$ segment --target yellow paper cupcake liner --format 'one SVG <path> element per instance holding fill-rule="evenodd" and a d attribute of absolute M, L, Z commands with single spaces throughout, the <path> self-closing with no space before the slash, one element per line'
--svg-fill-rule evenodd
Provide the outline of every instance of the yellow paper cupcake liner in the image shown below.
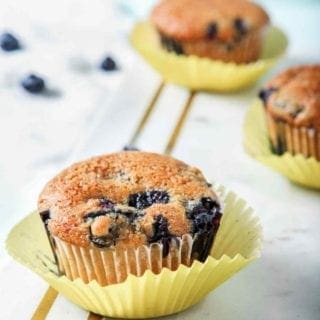
<path fill-rule="evenodd" d="M 225 92 L 234 91 L 248 87 L 257 81 L 260 76 L 273 66 L 276 62 L 284 53 L 286 49 L 288 41 L 284 33 L 279 29 L 275 27 L 269 28 L 265 37 L 263 47 L 263 53 L 258 61 L 246 64 L 240 64 L 230 63 L 193 56 L 176 55 L 161 48 L 156 31 L 150 23 L 146 22 L 141 22 L 136 25 L 131 35 L 131 40 L 132 44 L 141 55 L 161 74 L 165 81 L 169 81 L 186 87 L 193 90 L 204 90 Z"/>
<path fill-rule="evenodd" d="M 307 158 L 302 155 L 293 155 L 288 152 L 282 155 L 276 155 L 272 153 L 270 142 L 268 136 L 268 132 L 266 120 L 262 103 L 258 98 L 250 108 L 245 119 L 244 132 L 244 145 L 247 152 L 249 154 L 256 159 L 266 165 L 281 173 L 294 182 L 307 187 L 320 189 L 320 161 L 317 161 L 314 157 Z"/>
<path fill-rule="evenodd" d="M 32 213 L 13 228 L 7 239 L 7 249 L 12 257 L 39 275 L 60 293 L 83 308 L 99 314 L 111 317 L 132 318 L 144 318 L 160 316 L 175 313 L 192 306 L 214 289 L 238 271 L 254 260 L 259 257 L 261 244 L 262 233 L 258 218 L 254 216 L 252 209 L 247 206 L 245 202 L 237 197 L 234 193 L 225 191 L 223 187 L 215 188 L 224 202 L 224 212 L 220 228 L 217 234 L 214 246 L 205 264 L 195 261 L 190 268 L 182 265 L 175 271 L 164 268 L 158 276 L 147 270 L 143 276 L 138 277 L 131 275 L 122 283 L 101 287 L 95 280 L 85 284 L 80 278 L 72 281 L 64 276 L 57 276 L 57 270 L 47 238 L 41 221 L 37 212 Z"/>

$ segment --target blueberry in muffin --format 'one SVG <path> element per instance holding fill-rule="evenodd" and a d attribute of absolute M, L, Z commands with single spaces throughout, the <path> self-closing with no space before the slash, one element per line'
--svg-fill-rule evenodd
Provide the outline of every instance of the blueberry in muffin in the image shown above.
<path fill-rule="evenodd" d="M 209 254 L 222 217 L 222 210 L 220 201 L 199 170 L 168 156 L 136 151 L 123 151 L 116 153 L 93 158 L 73 165 L 59 174 L 46 185 L 39 198 L 38 208 L 47 231 L 54 251 L 57 257 L 60 271 L 71 279 L 81 278 L 86 282 L 95 280 L 102 285 L 123 281 L 129 274 L 142 275 L 145 270 L 150 269 L 157 274 L 164 266 L 174 270 L 181 264 L 190 265 L 194 260 L 205 261 Z"/>
<path fill-rule="evenodd" d="M 272 149 L 275 154 L 281 155 L 288 152 L 294 155 L 301 154 L 307 157 L 313 157 L 320 161 L 320 65 L 304 65 L 290 68 L 279 74 L 266 84 L 264 88 L 260 91 L 259 96 L 264 106 L 267 117 L 269 137 L 271 142 Z"/>
<path fill-rule="evenodd" d="M 246 63 L 257 60 L 261 53 L 263 37 L 264 32 L 269 24 L 269 18 L 266 12 L 259 6 L 250 1 L 244 0 L 162 0 L 153 10 L 151 16 L 151 21 L 157 30 L 162 47 L 169 51 L 177 54 L 194 55 L 227 62 Z"/>

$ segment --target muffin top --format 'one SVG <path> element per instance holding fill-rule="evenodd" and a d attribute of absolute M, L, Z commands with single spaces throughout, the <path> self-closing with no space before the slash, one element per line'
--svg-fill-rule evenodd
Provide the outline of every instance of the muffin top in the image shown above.
<path fill-rule="evenodd" d="M 306 65 L 287 69 L 287 70 L 281 73 L 271 80 L 260 93 L 260 97 L 263 100 L 267 110 L 272 116 L 279 120 L 281 120 L 298 127 L 302 126 L 313 127 L 320 127 L 320 65 Z"/>
<path fill-rule="evenodd" d="M 265 11 L 257 5 L 249 1 L 242 0 L 163 0 L 153 10 L 151 16 L 151 20 L 159 31 L 166 36 L 182 41 L 191 41 L 203 39 L 216 39 L 227 42 L 234 40 L 253 30 L 259 29 L 268 24 L 269 18 Z"/>
<path fill-rule="evenodd" d="M 198 233 L 211 232 L 219 223 L 220 215 L 220 206 L 216 195 L 212 190 L 199 170 L 184 163 L 168 156 L 151 153 L 132 151 L 126 151 L 92 158 L 86 161 L 76 163 L 63 171 L 47 183 L 38 200 L 38 208 L 43 220 L 51 234 L 69 243 L 81 246 L 96 246 L 102 248 L 115 246 L 136 247 L 145 244 L 167 240 L 187 234 L 194 235 Z"/>

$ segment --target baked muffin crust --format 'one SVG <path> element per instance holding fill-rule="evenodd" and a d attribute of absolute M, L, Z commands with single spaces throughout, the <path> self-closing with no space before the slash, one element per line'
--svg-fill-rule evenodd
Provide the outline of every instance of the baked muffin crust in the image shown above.
<path fill-rule="evenodd" d="M 39 197 L 38 206 L 39 212 L 46 212 L 44 221 L 51 235 L 71 244 L 84 247 L 93 246 L 100 248 L 119 247 L 135 247 L 155 242 L 169 243 L 173 238 L 188 234 L 192 235 L 203 233 L 214 235 L 218 227 L 221 215 L 219 202 L 217 196 L 210 187 L 200 171 L 168 156 L 151 153 L 132 151 L 126 151 L 97 157 L 74 164 L 60 173 L 47 184 Z"/>
<path fill-rule="evenodd" d="M 260 93 L 260 96 L 264 102 L 267 111 L 276 121 L 283 121 L 291 125 L 298 127 L 305 127 L 320 128 L 320 65 L 307 65 L 290 68 L 281 73 L 271 80 Z"/>
<path fill-rule="evenodd" d="M 160 32 L 169 37 L 182 41 L 190 41 L 215 37 L 220 40 L 226 42 L 231 40 L 240 33 L 244 33 L 246 29 L 259 29 L 265 26 L 269 21 L 269 17 L 263 9 L 254 3 L 244 0 L 162 0 L 154 9 L 151 16 L 152 21 Z"/>

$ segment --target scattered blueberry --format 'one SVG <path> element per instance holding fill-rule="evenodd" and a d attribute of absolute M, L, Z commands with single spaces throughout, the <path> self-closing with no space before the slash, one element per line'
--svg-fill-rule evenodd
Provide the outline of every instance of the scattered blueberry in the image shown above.
<path fill-rule="evenodd" d="M 38 93 L 42 92 L 45 88 L 45 84 L 44 80 L 36 75 L 32 74 L 30 74 L 22 80 L 21 84 L 25 90 L 26 90 L 31 93 Z"/>
<path fill-rule="evenodd" d="M 126 145 L 123 149 L 123 151 L 139 151 L 139 149 L 131 145 Z"/>
<path fill-rule="evenodd" d="M 0 44 L 1 48 L 5 51 L 10 51 L 19 50 L 21 47 L 17 38 L 11 34 L 9 33 L 3 33 L 0 37 Z"/>
<path fill-rule="evenodd" d="M 211 40 L 215 38 L 217 34 L 218 30 L 218 27 L 216 23 L 214 22 L 213 22 L 209 24 L 207 28 L 206 34 L 207 38 Z"/>
<path fill-rule="evenodd" d="M 168 203 L 169 201 L 169 196 L 167 192 L 163 191 L 155 190 L 150 190 L 152 191 L 142 192 L 130 195 L 129 198 L 128 202 L 129 206 L 134 207 L 138 209 L 144 209 L 156 203 Z"/>
<path fill-rule="evenodd" d="M 101 69 L 105 71 L 114 71 L 118 69 L 118 67 L 116 63 L 112 57 L 108 56 L 102 61 L 102 62 L 100 66 Z"/>
<path fill-rule="evenodd" d="M 258 95 L 260 99 L 265 103 L 263 104 L 266 104 L 268 100 L 272 93 L 276 92 L 277 90 L 276 88 L 270 87 L 271 88 L 263 89 L 261 90 Z"/>
<path fill-rule="evenodd" d="M 248 29 L 248 27 L 244 20 L 240 18 L 236 18 L 234 21 L 234 27 L 238 32 L 239 34 L 243 35 L 247 33 Z"/>

